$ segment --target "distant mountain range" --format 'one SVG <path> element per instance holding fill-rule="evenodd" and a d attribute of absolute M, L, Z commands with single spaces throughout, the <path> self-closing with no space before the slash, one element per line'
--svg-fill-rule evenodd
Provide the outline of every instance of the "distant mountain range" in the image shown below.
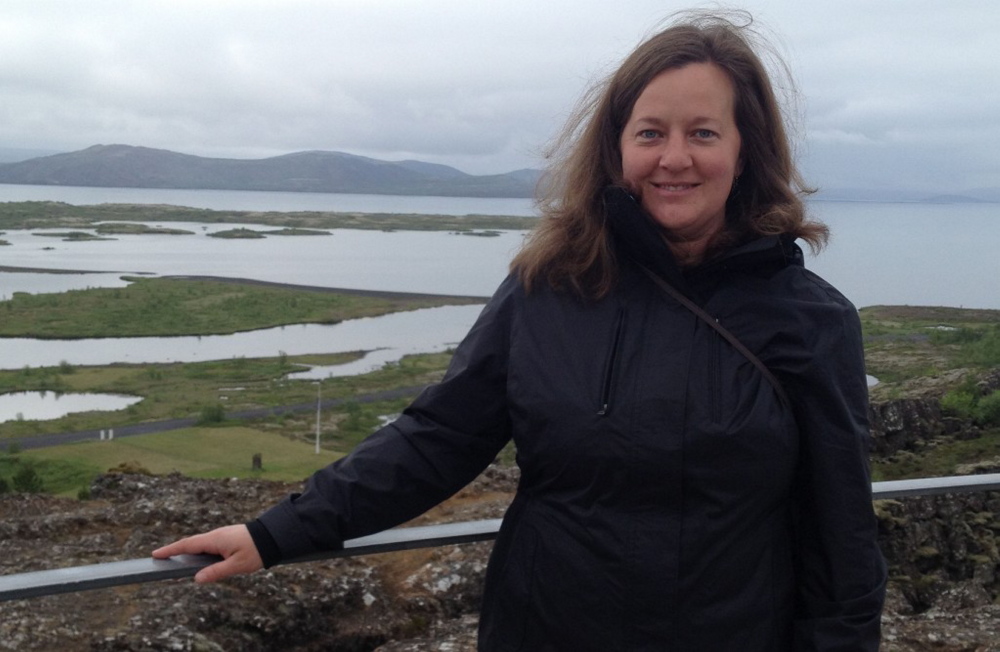
<path fill-rule="evenodd" d="M 0 183 L 40 185 L 241 190 L 484 197 L 531 197 L 540 174 L 538 170 L 525 169 L 497 175 L 471 175 L 448 166 L 416 161 L 391 162 L 333 151 L 308 151 L 261 159 L 227 159 L 193 156 L 165 150 L 124 145 L 96 145 L 80 151 L 50 155 L 0 165 Z"/>
<path fill-rule="evenodd" d="M 448 166 L 412 160 L 391 162 L 334 151 L 307 151 L 262 159 L 230 159 L 199 157 L 165 150 L 125 145 L 96 145 L 80 151 L 54 154 L 37 150 L 0 149 L 0 169 L 0 183 L 38 185 L 278 191 L 474 197 L 532 197 L 542 171 L 525 169 L 497 175 L 471 175 Z M 1000 202 L 1000 188 L 968 189 L 935 196 L 893 189 L 821 188 L 814 199 L 836 201 L 961 203 Z"/>

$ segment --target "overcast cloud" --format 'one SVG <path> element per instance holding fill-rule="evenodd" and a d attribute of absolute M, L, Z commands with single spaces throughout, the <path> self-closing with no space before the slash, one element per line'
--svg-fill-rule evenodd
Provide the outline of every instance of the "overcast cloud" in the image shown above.
<path fill-rule="evenodd" d="M 260 157 L 311 149 L 336 150 L 393 160 L 411 158 L 448 164 L 478 175 L 542 165 L 538 153 L 558 129 L 587 85 L 607 72 L 660 20 L 689 4 L 641 0 L 510 0 L 491 2 L 455 0 L 5 0 L 0 7 L 0 147 L 76 150 L 98 143 L 142 145 L 207 156 Z M 822 187 L 893 188 L 939 194 L 1000 185 L 1000 4 L 994 0 L 841 0 L 810 4 L 801 0 L 751 0 L 731 6 L 749 9 L 773 34 L 800 87 L 802 165 L 810 181 Z"/>

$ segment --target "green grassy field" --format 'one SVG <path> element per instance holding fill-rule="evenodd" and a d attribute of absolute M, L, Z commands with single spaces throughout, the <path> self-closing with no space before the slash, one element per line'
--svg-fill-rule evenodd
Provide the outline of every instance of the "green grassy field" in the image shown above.
<path fill-rule="evenodd" d="M 3 444 L 3 436 L 10 437 L 108 427 L 149 420 L 151 414 L 193 410 L 197 405 L 219 405 L 220 386 L 240 385 L 243 389 L 226 404 L 227 409 L 296 404 L 316 400 L 316 386 L 310 381 L 275 381 L 275 375 L 294 367 L 292 360 L 272 359 L 237 360 L 168 365 L 134 365 L 87 368 L 34 370 L 31 378 L 65 378 L 74 389 L 95 391 L 117 385 L 148 396 L 130 411 L 72 414 L 53 421 L 10 421 L 0 424 L 0 488 L 13 486 L 15 476 L 28 463 L 38 474 L 46 491 L 71 496 L 87 488 L 94 477 L 123 463 L 158 473 L 178 472 L 195 477 L 256 477 L 285 481 L 301 481 L 317 468 L 347 453 L 389 416 L 399 413 L 414 397 L 417 390 L 392 400 L 365 402 L 350 400 L 354 396 L 403 387 L 419 387 L 441 378 L 451 353 L 414 355 L 366 375 L 325 380 L 322 397 L 349 399 L 339 406 L 324 408 L 321 414 L 321 454 L 315 454 L 315 412 L 276 415 L 262 419 L 146 435 L 21 451 Z M 263 472 L 251 472 L 251 461 L 255 452 L 263 455 Z M 327 356 L 302 356 L 312 362 L 330 362 Z M 16 382 L 14 374 L 7 381 Z"/>
<path fill-rule="evenodd" d="M 961 382 L 961 376 L 978 375 L 1000 365 L 1000 311 L 933 307 L 899 306 L 872 306 L 859 310 L 865 339 L 865 359 L 868 373 L 878 378 L 881 384 L 874 389 L 872 396 L 876 400 L 906 397 L 921 389 L 937 385 L 935 393 L 941 394 Z"/>
<path fill-rule="evenodd" d="M 22 464 L 33 465 L 47 492 L 75 496 L 99 474 L 123 464 L 158 474 L 177 472 L 191 477 L 214 478 L 257 478 L 298 483 L 316 470 L 341 457 L 341 453 L 323 449 L 317 455 L 313 444 L 242 426 L 231 427 L 191 428 L 155 434 L 121 438 L 111 441 L 94 441 L 0 455 L 0 477 L 12 478 Z M 262 471 L 252 471 L 252 456 L 258 453 L 262 455 Z"/>

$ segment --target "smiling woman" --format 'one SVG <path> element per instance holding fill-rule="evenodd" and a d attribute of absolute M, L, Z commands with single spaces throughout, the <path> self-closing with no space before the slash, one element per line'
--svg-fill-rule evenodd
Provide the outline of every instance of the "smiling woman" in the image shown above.
<path fill-rule="evenodd" d="M 458 349 L 443 380 L 427 388 L 396 420 L 373 433 L 347 457 L 313 475 L 306 488 L 251 521 L 196 535 L 154 551 L 156 557 L 195 553 L 221 554 L 225 559 L 198 572 L 197 581 L 211 581 L 342 546 L 344 541 L 405 522 L 459 491 L 514 441 L 522 479 L 494 546 L 483 595 L 478 648 L 484 652 L 523 650 L 706 649 L 716 652 L 877 651 L 886 569 L 878 550 L 867 467 L 867 396 L 858 312 L 838 291 L 806 269 L 795 238 L 821 244 L 826 228 L 806 219 L 797 175 L 772 87 L 754 49 L 748 21 L 693 13 L 648 39 L 593 93 L 567 129 L 565 157 L 554 157 L 542 203 L 542 221 Z"/>
<path fill-rule="evenodd" d="M 654 221 L 664 229 L 672 251 L 681 264 L 690 265 L 700 262 L 714 237 L 725 228 L 726 204 L 742 170 L 740 133 L 735 123 L 733 86 L 725 70 L 711 63 L 692 63 L 660 74 L 647 85 L 638 98 L 621 136 L 622 175 L 625 183 Z"/>

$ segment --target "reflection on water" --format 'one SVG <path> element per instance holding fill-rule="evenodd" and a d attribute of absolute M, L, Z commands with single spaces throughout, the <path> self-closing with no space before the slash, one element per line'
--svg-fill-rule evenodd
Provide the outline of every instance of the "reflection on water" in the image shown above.
<path fill-rule="evenodd" d="M 140 401 L 142 397 L 108 394 L 86 394 L 45 392 L 0 393 L 0 422 L 19 420 L 48 420 L 62 417 L 68 414 L 92 411 L 112 411 L 121 410 Z"/>

